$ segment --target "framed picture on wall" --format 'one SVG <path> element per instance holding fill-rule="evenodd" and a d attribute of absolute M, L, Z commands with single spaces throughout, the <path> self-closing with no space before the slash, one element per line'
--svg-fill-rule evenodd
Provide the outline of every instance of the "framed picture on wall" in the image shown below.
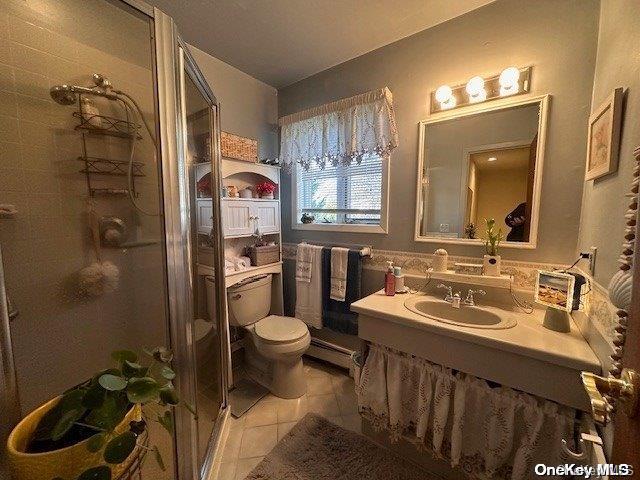
<path fill-rule="evenodd" d="M 618 157 L 621 128 L 623 88 L 618 88 L 591 114 L 589 121 L 587 155 L 585 180 L 592 180 L 616 171 L 618 166 Z"/>

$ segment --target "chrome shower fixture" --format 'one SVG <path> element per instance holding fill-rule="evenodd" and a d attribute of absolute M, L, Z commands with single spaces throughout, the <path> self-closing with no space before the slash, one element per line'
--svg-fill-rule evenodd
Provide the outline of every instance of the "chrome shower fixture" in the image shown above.
<path fill-rule="evenodd" d="M 86 87 L 75 85 L 70 85 L 64 84 L 51 87 L 50 91 L 50 95 L 55 102 L 61 105 L 71 105 L 78 101 L 78 94 L 87 94 L 101 96 L 111 100 L 119 100 L 118 96 L 111 92 L 112 84 L 106 77 L 101 74 L 95 73 L 92 77 L 96 87 Z"/>

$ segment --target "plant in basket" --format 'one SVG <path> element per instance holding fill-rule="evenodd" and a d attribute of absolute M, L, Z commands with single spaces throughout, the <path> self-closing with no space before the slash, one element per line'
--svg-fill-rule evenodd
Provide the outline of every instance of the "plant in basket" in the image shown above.
<path fill-rule="evenodd" d="M 272 199 L 274 198 L 274 193 L 276 189 L 276 185 L 270 182 L 263 182 L 256 185 L 256 190 L 260 195 L 261 198 Z"/>
<path fill-rule="evenodd" d="M 96 373 L 93 377 L 70 389 L 28 415 L 14 428 L 7 443 L 10 463 L 16 480 L 109 480 L 119 477 L 130 469 L 135 460 L 144 461 L 147 453 L 152 454 L 161 469 L 166 469 L 158 446 L 150 443 L 148 422 L 157 422 L 173 436 L 173 409 L 180 404 L 196 415 L 193 408 L 180 400 L 173 384 L 176 375 L 170 365 L 174 355 L 162 346 L 151 350 L 144 350 L 146 361 L 138 360 L 137 353 L 127 350 L 114 351 L 111 356 L 115 363 L 114 367 Z"/>

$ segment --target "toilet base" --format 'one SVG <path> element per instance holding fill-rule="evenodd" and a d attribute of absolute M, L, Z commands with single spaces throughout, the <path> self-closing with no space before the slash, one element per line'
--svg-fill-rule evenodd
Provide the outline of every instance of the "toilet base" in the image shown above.
<path fill-rule="evenodd" d="M 273 371 L 273 376 L 270 388 L 272 394 L 278 397 L 288 399 L 298 398 L 306 394 L 307 390 L 306 378 L 304 372 L 303 363 L 301 357 L 295 362 L 280 361 L 276 361 L 272 363 Z"/>

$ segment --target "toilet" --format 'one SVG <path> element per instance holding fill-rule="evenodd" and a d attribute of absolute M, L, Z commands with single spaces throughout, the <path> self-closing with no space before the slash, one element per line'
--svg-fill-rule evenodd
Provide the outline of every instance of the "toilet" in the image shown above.
<path fill-rule="evenodd" d="M 264 360 L 266 369 L 271 371 L 271 381 L 268 387 L 273 395 L 283 398 L 298 398 L 306 393 L 306 381 L 301 357 L 309 347 L 311 338 L 307 325 L 297 318 L 269 314 L 272 296 L 272 274 L 267 274 L 247 279 L 227 289 L 229 320 L 231 326 L 241 327 L 245 329 L 258 355 Z"/>

